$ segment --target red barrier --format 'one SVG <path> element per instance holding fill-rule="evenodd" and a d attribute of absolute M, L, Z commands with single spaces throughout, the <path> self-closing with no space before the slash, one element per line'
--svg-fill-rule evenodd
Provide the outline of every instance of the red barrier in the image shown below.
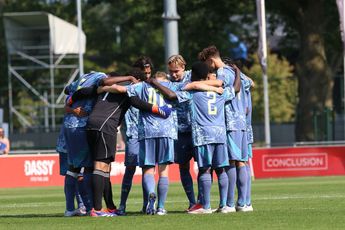
<path fill-rule="evenodd" d="M 256 178 L 290 177 L 307 176 L 317 176 L 340 175 L 345 175 L 345 146 L 316 146 L 314 147 L 305 147 L 283 148 L 272 148 L 254 149 L 253 165 Z"/>
<path fill-rule="evenodd" d="M 0 188 L 26 187 L 43 186 L 60 186 L 64 184 L 64 177 L 59 175 L 59 159 L 58 154 L 46 154 L 42 155 L 18 155 L 0 156 Z M 119 184 L 122 182 L 122 178 L 125 171 L 124 160 L 124 152 L 119 152 L 116 156 L 116 161 L 112 163 L 111 178 L 111 182 Z M 178 165 L 174 164 L 170 166 L 169 173 L 170 182 L 176 182 L 180 181 L 179 174 Z M 140 183 L 142 174 L 141 170 L 138 166 L 133 181 L 135 183 Z M 197 166 L 191 161 L 192 175 L 193 179 L 196 179 Z"/>
<path fill-rule="evenodd" d="M 260 178 L 288 177 L 307 176 L 345 175 L 345 146 L 335 146 L 329 147 L 316 147 L 275 148 L 254 149 L 253 165 L 255 177 Z M 57 154 L 46 154 L 42 155 L 24 155 L 0 156 L 0 188 L 23 187 L 46 186 L 59 186 L 63 185 L 63 177 L 59 175 L 59 159 Z M 116 156 L 116 162 L 112 163 L 111 179 L 113 183 L 120 184 L 125 170 L 124 162 L 124 154 L 120 152 Z M 179 175 L 178 165 L 174 164 L 170 166 L 169 177 L 171 182 L 180 182 Z M 141 169 L 138 167 L 134 179 L 134 183 L 141 183 Z M 197 166 L 192 161 L 191 166 L 192 176 L 195 181 L 197 172 Z"/>

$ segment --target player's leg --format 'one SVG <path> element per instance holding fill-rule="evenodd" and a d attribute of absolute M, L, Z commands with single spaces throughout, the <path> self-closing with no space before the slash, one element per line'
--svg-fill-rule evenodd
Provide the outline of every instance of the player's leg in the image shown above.
<path fill-rule="evenodd" d="M 110 165 L 110 170 L 107 176 L 107 177 L 103 178 L 105 179 L 104 183 L 104 187 L 103 196 L 107 209 L 108 212 L 111 213 L 116 213 L 117 209 L 116 210 L 116 206 L 113 201 L 112 184 L 110 179 L 111 163 Z"/>
<path fill-rule="evenodd" d="M 71 165 L 69 169 L 66 173 L 64 184 L 64 190 L 66 203 L 66 207 L 65 216 L 74 216 L 75 214 L 75 205 L 74 200 L 76 192 L 77 186 L 77 179 L 80 169 L 76 169 L 72 166 Z"/>
<path fill-rule="evenodd" d="M 71 146 L 69 148 L 73 157 L 73 166 L 82 169 L 83 171 L 79 170 L 80 174 L 78 177 L 78 189 L 82 198 L 84 204 L 86 208 L 86 211 L 91 211 L 92 207 L 92 188 L 91 177 L 93 169 L 93 162 L 91 156 L 91 154 L 87 140 L 86 131 L 84 127 L 74 128 L 72 133 L 68 137 L 69 141 L 71 141 Z"/>
<path fill-rule="evenodd" d="M 251 185 L 252 179 L 251 170 L 250 166 L 249 161 L 246 163 L 247 177 L 247 188 L 246 199 L 246 203 L 247 211 L 253 211 L 253 209 L 251 201 Z M 250 144 L 248 144 L 248 154 L 249 158 L 252 158 L 252 145 Z"/>
<path fill-rule="evenodd" d="M 229 159 L 227 149 L 227 145 L 225 144 L 212 144 L 210 145 L 209 146 L 209 151 L 213 153 L 212 158 L 212 168 L 214 168 L 218 178 L 219 196 L 220 196 L 219 207 L 217 211 L 224 213 L 226 213 L 229 211 L 226 204 L 227 202 L 228 189 L 229 183 L 228 176 L 226 170 L 228 168 L 229 164 Z"/>
<path fill-rule="evenodd" d="M 64 128 L 64 134 L 66 142 L 66 148 L 68 152 L 67 155 L 67 159 L 68 169 L 66 173 L 64 184 L 64 190 L 66 203 L 66 207 L 65 216 L 75 216 L 76 213 L 74 200 L 77 189 L 77 179 L 81 169 L 79 166 L 78 161 L 78 150 L 73 144 L 73 140 L 74 142 L 76 134 L 75 136 L 76 129 L 74 128 Z"/>
<path fill-rule="evenodd" d="M 159 179 L 157 189 L 158 193 L 158 197 L 157 214 L 160 215 L 164 215 L 168 212 L 164 209 L 164 206 L 167 196 L 169 184 L 169 180 L 168 175 L 169 166 L 168 165 L 174 162 L 174 143 L 173 139 L 169 138 L 155 138 L 156 140 L 157 145 L 156 152 L 157 159 L 156 160 L 159 166 L 158 165 Z"/>
<path fill-rule="evenodd" d="M 137 138 L 127 138 L 126 142 L 125 153 L 125 162 L 124 162 L 126 167 L 122 182 L 121 191 L 120 205 L 117 214 L 121 215 L 125 215 L 126 205 L 127 199 L 132 186 L 132 180 L 139 162 L 139 142 Z"/>
<path fill-rule="evenodd" d="M 174 144 L 175 144 L 174 149 L 175 147 L 175 163 L 179 164 L 179 169 L 181 182 L 185 192 L 189 201 L 189 206 L 188 210 L 193 206 L 196 204 L 195 196 L 194 191 L 193 184 L 193 180 L 190 171 L 190 161 L 192 157 L 192 144 L 191 133 L 187 132 L 189 133 L 179 133 L 178 136 L 178 140 L 176 140 Z"/>
<path fill-rule="evenodd" d="M 155 203 L 156 199 L 155 188 L 155 180 L 154 176 L 155 170 L 155 154 L 156 144 L 152 137 L 151 139 L 147 139 L 141 140 L 139 142 L 139 166 L 142 168 L 143 172 L 142 184 L 148 199 L 147 205 L 146 208 L 146 214 L 154 215 L 155 213 Z"/>
<path fill-rule="evenodd" d="M 241 154 L 238 159 L 236 163 L 237 176 L 237 180 L 238 198 L 236 207 L 237 211 L 246 211 L 246 199 L 247 191 L 248 175 L 245 162 L 248 161 L 248 145 L 246 132 L 242 131 L 237 131 L 236 134 L 236 138 L 233 138 L 236 140 L 237 146 L 240 151 Z"/>
<path fill-rule="evenodd" d="M 238 198 L 236 207 L 237 211 L 244 211 L 241 209 L 245 208 L 246 202 L 247 183 L 247 171 L 246 166 L 244 162 L 239 161 L 237 162 L 236 163 L 237 176 L 237 180 Z"/>
<path fill-rule="evenodd" d="M 158 184 L 157 187 L 158 195 L 157 214 L 160 215 L 165 215 L 167 212 L 164 207 L 167 196 L 168 191 L 169 183 L 168 173 L 169 165 L 163 164 L 158 166 L 159 178 Z"/>
<path fill-rule="evenodd" d="M 201 192 L 203 199 L 202 208 L 187 212 L 190 214 L 205 214 L 212 213 L 212 212 L 210 204 L 210 194 L 212 182 L 211 174 L 210 174 L 212 162 L 212 157 L 209 153 L 208 148 L 207 150 L 207 145 L 202 145 L 204 146 L 198 146 L 194 148 L 195 158 L 198 164 L 199 172 L 199 184 Z"/>
<path fill-rule="evenodd" d="M 227 174 L 229 182 L 228 192 L 227 197 L 227 206 L 230 207 L 235 208 L 235 192 L 237 177 L 236 166 L 235 161 L 229 161 L 230 165 L 228 169 L 227 170 Z"/>
<path fill-rule="evenodd" d="M 88 133 L 88 139 L 90 148 L 93 156 L 94 162 L 94 169 L 92 175 L 93 200 L 93 209 L 90 215 L 95 217 L 102 216 L 115 216 L 114 214 L 102 211 L 102 201 L 104 190 L 105 182 L 106 178 L 109 178 L 110 166 L 111 162 L 114 160 L 116 136 L 108 135 L 99 131 L 89 130 Z"/>
<path fill-rule="evenodd" d="M 117 214 L 120 215 L 125 215 L 126 205 L 127 200 L 129 195 L 130 189 L 131 191 L 133 177 L 135 173 L 136 169 L 136 166 L 126 166 L 125 171 L 125 173 L 123 177 L 121 188 L 120 205 Z"/>

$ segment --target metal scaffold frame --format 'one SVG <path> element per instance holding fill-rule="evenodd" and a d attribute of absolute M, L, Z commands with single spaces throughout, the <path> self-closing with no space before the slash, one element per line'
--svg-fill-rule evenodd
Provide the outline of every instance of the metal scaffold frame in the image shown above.
<path fill-rule="evenodd" d="M 4 23 L 6 42 L 8 54 L 8 94 L 10 131 L 13 132 L 14 126 L 15 117 L 22 128 L 43 128 L 46 132 L 56 129 L 57 119 L 56 108 L 63 108 L 64 104 L 64 86 L 72 82 L 79 75 L 78 54 L 85 52 L 86 37 L 84 33 L 78 34 L 78 27 L 46 12 L 23 12 L 19 13 L 4 13 Z M 22 96 L 27 94 L 31 95 L 32 102 L 29 106 L 20 101 Z M 38 114 L 36 119 L 30 116 L 26 110 L 34 111 Z"/>

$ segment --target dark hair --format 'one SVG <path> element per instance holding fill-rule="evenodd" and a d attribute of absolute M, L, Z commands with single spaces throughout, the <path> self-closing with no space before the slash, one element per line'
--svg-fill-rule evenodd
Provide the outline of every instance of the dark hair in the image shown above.
<path fill-rule="evenodd" d="M 216 46 L 213 45 L 203 49 L 198 55 L 198 59 L 201 61 L 206 61 L 208 58 L 213 57 L 219 57 L 220 55 L 218 49 L 217 50 Z"/>
<path fill-rule="evenodd" d="M 118 72 L 113 71 L 106 74 L 109 76 L 112 77 L 121 76 Z"/>
<path fill-rule="evenodd" d="M 135 67 L 139 68 L 144 71 L 145 67 L 150 67 L 152 71 L 153 69 L 153 64 L 150 58 L 146 56 L 141 56 L 140 58 L 136 60 L 132 66 Z"/>
<path fill-rule="evenodd" d="M 233 59 L 232 59 L 229 57 L 223 57 L 221 58 L 223 62 L 227 65 L 230 65 L 235 64 Z"/>
<path fill-rule="evenodd" d="M 132 68 L 130 72 L 127 74 L 134 77 L 139 80 L 144 81 L 148 78 L 147 77 L 145 73 L 139 68 L 137 67 L 133 67 L 135 68 Z"/>
<path fill-rule="evenodd" d="M 194 62 L 192 66 L 191 81 L 195 81 L 208 79 L 207 78 L 209 72 L 209 69 L 207 65 L 203 62 Z"/>

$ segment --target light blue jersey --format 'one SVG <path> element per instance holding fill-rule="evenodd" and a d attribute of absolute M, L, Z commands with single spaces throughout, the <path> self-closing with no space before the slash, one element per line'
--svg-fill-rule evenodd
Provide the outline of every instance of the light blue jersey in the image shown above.
<path fill-rule="evenodd" d="M 239 92 L 232 100 L 226 103 L 225 104 L 225 114 L 226 130 L 229 131 L 244 130 L 246 129 L 245 110 L 243 106 L 245 98 L 243 98 Z M 219 68 L 217 71 L 217 79 L 222 80 L 225 88 L 233 88 L 233 86 L 235 79 L 235 74 L 231 67 L 227 66 L 226 66 Z"/>
<path fill-rule="evenodd" d="M 139 140 L 147 139 L 149 138 L 168 137 L 173 139 L 177 139 L 177 120 L 176 111 L 173 110 L 170 116 L 166 119 L 162 118 L 158 115 L 142 111 L 139 112 L 138 131 L 138 136 Z M 171 103 L 163 97 L 158 90 L 154 88 L 149 84 L 145 82 L 141 82 L 136 84 L 127 86 L 127 93 L 129 97 L 136 96 L 145 101 L 151 104 L 161 106 L 167 105 Z M 167 82 L 163 81 L 159 83 L 168 88 L 173 89 L 174 87 L 172 82 Z"/>
<path fill-rule="evenodd" d="M 67 89 L 70 95 L 72 94 L 79 89 L 86 87 L 90 87 L 99 84 L 100 80 L 107 77 L 104 73 L 98 72 L 92 72 L 88 74 L 85 74 L 80 78 L 76 81 L 72 82 L 68 87 L 67 85 Z M 66 128 L 86 127 L 88 116 L 82 117 L 78 117 L 71 113 L 64 115 L 64 124 Z M 73 103 L 72 108 L 82 107 L 85 112 L 90 113 L 94 105 L 95 99 L 90 98 L 92 99 L 85 99 L 77 101 Z"/>
<path fill-rule="evenodd" d="M 251 93 L 249 90 L 246 94 L 247 102 L 248 114 L 247 112 L 246 119 L 246 130 L 248 143 L 250 144 L 254 143 L 253 131 L 252 126 L 252 106 Z"/>
<path fill-rule="evenodd" d="M 241 97 L 245 99 L 243 101 L 242 99 L 243 108 L 244 106 L 246 126 L 245 132 L 246 130 L 248 144 L 254 143 L 253 142 L 253 132 L 251 123 L 252 111 L 252 105 L 250 87 L 251 89 L 251 82 L 245 74 L 241 73 L 241 89 L 240 94 L 241 92 Z"/>
<path fill-rule="evenodd" d="M 125 123 L 126 137 L 129 138 L 138 139 L 138 126 L 139 110 L 136 108 L 132 106 L 127 110 L 127 111 L 125 115 Z"/>
<path fill-rule="evenodd" d="M 190 71 L 185 71 L 184 76 L 184 78 L 179 82 L 173 82 L 174 87 L 175 86 L 178 102 L 179 102 L 175 107 L 177 113 L 178 123 L 178 132 L 184 133 L 185 132 L 191 132 L 191 123 L 190 104 L 190 100 L 185 100 L 186 96 L 184 91 L 180 91 L 183 86 L 191 82 L 191 71 L 189 70 Z"/>
<path fill-rule="evenodd" d="M 194 91 L 190 92 L 191 102 L 192 133 L 193 143 L 194 146 L 198 146 L 210 144 L 226 143 L 226 131 L 224 113 L 224 106 L 225 102 L 234 98 L 235 94 L 233 88 L 231 89 L 225 89 L 224 93 L 220 95 L 214 92 L 200 92 Z"/>

